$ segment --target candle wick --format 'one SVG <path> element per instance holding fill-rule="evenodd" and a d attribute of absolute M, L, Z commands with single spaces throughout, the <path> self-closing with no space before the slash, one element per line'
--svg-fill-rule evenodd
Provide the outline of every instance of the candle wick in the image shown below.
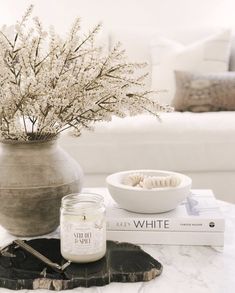
<path fill-rule="evenodd" d="M 83 216 L 83 220 L 86 220 L 86 216 L 84 214 Z"/>

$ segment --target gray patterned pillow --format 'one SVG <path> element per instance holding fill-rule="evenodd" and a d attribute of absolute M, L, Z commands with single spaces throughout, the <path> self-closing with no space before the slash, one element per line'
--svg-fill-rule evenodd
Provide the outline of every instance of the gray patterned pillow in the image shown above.
<path fill-rule="evenodd" d="M 176 87 L 176 91 L 173 103 L 175 110 L 180 111 L 202 112 L 215 111 L 235 111 L 235 72 L 227 72 L 211 74 L 203 74 L 180 71 L 175 71 Z"/>

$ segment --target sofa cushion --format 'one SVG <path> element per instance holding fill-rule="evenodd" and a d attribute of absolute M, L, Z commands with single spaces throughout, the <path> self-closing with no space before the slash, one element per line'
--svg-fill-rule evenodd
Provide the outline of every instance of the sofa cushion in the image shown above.
<path fill-rule="evenodd" d="M 232 157 L 235 149 L 235 117 L 234 112 L 212 112 L 206 113 L 175 112 L 161 114 L 162 121 L 161 123 L 154 117 L 147 115 L 141 115 L 134 117 L 128 117 L 123 119 L 115 118 L 109 123 L 101 123 L 96 126 L 95 132 L 84 131 L 81 137 L 77 138 L 72 137 L 66 134 L 61 137 L 61 144 L 80 162 L 86 174 L 105 174 L 115 172 L 119 170 L 146 168 L 161 169 L 183 171 L 224 171 L 235 170 L 235 161 Z"/>
<path fill-rule="evenodd" d="M 146 79 L 146 89 L 150 90 L 151 86 L 151 65 L 150 44 L 150 40 L 154 33 L 150 30 L 148 31 L 144 30 L 130 29 L 125 29 L 117 29 L 110 32 L 110 48 L 114 47 L 119 41 L 122 45 L 123 49 L 125 49 L 126 55 L 129 62 L 146 63 L 146 67 L 142 69 L 138 70 L 137 75 L 149 73 Z"/>
<path fill-rule="evenodd" d="M 180 71 L 175 71 L 176 85 L 176 93 L 174 99 L 172 103 L 175 109 L 175 110 L 182 111 L 202 112 L 211 111 L 217 111 L 226 110 L 235 111 L 235 72 L 229 72 L 205 74 L 200 74 L 188 72 Z"/>
<path fill-rule="evenodd" d="M 226 30 L 186 46 L 178 42 L 171 40 L 157 37 L 152 39 L 152 48 L 151 50 L 153 67 L 152 68 L 152 89 L 160 91 L 159 98 L 160 102 L 164 102 L 170 104 L 174 96 L 175 90 L 174 70 L 191 71 L 202 73 L 221 72 L 228 71 L 231 42 L 231 34 L 230 30 Z"/>

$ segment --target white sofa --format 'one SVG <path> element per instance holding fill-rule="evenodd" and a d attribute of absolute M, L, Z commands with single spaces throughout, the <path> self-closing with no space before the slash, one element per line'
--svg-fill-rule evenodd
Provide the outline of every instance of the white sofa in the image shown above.
<path fill-rule="evenodd" d="M 165 113 L 161 114 L 162 123 L 154 117 L 147 115 L 140 115 L 135 117 L 122 119 L 114 117 L 111 123 L 98 123 L 94 132 L 83 132 L 82 137 L 76 138 L 66 134 L 61 137 L 60 143 L 81 165 L 85 173 L 85 186 L 105 186 L 105 178 L 108 174 L 122 170 L 139 169 L 157 169 L 177 171 L 187 174 L 193 178 L 193 188 L 211 188 L 219 199 L 235 202 L 235 112 L 224 111 L 222 112 L 211 112 L 201 113 L 181 112 Z M 142 38 L 137 35 L 131 41 L 135 40 L 135 47 L 140 42 L 139 51 L 134 53 L 136 58 L 145 55 L 148 60 L 148 48 L 142 44 L 151 34 L 147 35 L 143 33 Z M 188 35 L 178 34 L 178 40 L 183 38 L 189 42 L 193 40 L 192 34 L 188 32 Z M 194 38 L 206 37 L 207 31 L 196 32 Z M 234 70 L 235 51 L 232 50 L 231 63 L 231 70 Z M 112 43 L 114 39 L 120 39 L 121 35 L 117 35 L 108 40 Z M 126 38 L 123 45 L 128 47 Z"/>

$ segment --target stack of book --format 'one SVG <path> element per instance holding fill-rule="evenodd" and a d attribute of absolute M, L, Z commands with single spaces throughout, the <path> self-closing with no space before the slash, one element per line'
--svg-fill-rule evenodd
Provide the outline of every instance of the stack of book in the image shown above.
<path fill-rule="evenodd" d="M 144 214 L 129 212 L 119 207 L 112 199 L 110 195 L 105 198 L 106 202 L 107 216 L 107 237 L 109 240 L 129 242 L 140 244 L 160 244 L 183 245 L 200 245 L 223 246 L 224 240 L 225 220 L 221 212 L 218 204 L 211 190 L 192 190 L 191 195 L 174 210 L 165 213 L 157 214 Z"/>

